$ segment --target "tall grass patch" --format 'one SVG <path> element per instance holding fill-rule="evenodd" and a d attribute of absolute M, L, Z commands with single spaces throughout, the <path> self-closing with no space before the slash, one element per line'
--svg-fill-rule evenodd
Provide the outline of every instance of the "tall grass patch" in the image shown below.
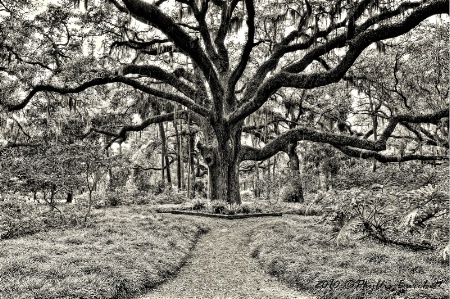
<path fill-rule="evenodd" d="M 192 219 L 167 218 L 153 213 L 148 206 L 127 206 L 118 208 L 106 209 L 104 215 L 98 216 L 90 227 L 64 230 L 56 230 L 16 239 L 0 241 L 0 298 L 130 298 L 156 286 L 177 272 L 193 247 L 200 234 L 207 231 L 204 226 Z"/>
<path fill-rule="evenodd" d="M 319 217 L 310 217 L 292 216 L 287 220 L 281 220 L 273 224 L 262 224 L 254 229 L 249 237 L 250 252 L 251 256 L 257 259 L 265 271 L 294 287 L 312 294 L 320 298 L 422 298 L 444 298 L 448 296 L 448 264 L 442 263 L 436 251 L 426 251 L 418 252 L 398 247 L 388 246 L 369 240 L 344 246 L 337 246 L 335 240 L 329 234 L 331 227 L 325 224 L 317 224 Z"/>

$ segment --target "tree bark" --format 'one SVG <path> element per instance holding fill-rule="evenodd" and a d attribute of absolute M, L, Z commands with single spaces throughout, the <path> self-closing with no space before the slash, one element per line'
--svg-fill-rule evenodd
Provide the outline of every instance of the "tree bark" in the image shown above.
<path fill-rule="evenodd" d="M 177 122 L 175 120 L 173 124 L 175 130 L 176 140 L 177 161 L 177 185 L 178 191 L 181 191 L 182 189 L 182 174 L 181 155 L 181 140 L 180 142 L 181 137 L 179 133 L 178 126 Z"/>
<path fill-rule="evenodd" d="M 68 192 L 67 195 L 66 203 L 72 203 L 73 201 L 73 194 L 72 192 Z"/>
<path fill-rule="evenodd" d="M 166 136 L 164 127 L 163 123 L 159 123 L 158 125 L 159 125 L 161 139 L 162 145 L 162 159 L 164 159 L 166 167 L 167 181 L 168 185 L 171 186 L 171 178 L 170 167 L 170 163 L 167 152 Z M 163 183 L 164 181 L 164 165 L 162 165 L 162 173 Z"/>
<path fill-rule="evenodd" d="M 291 176 L 286 187 L 286 196 L 285 200 L 295 202 L 299 202 L 299 203 L 304 201 L 302 185 L 301 177 L 300 172 L 300 161 L 298 155 L 296 151 L 297 143 L 292 143 L 288 145 L 286 153 L 288 154 L 289 160 L 290 174 Z"/>
<path fill-rule="evenodd" d="M 373 137 L 375 142 L 377 141 L 378 137 L 377 133 L 378 125 L 378 120 L 377 116 L 378 108 L 377 106 L 376 109 L 372 99 L 370 91 L 370 84 L 369 87 L 369 91 L 370 111 L 372 116 L 373 132 Z M 375 159 L 374 158 L 372 168 L 372 172 L 376 172 L 377 167 L 377 163 Z"/>
<path fill-rule="evenodd" d="M 240 204 L 241 203 L 239 183 L 239 172 L 241 140 L 242 125 L 240 124 L 233 128 L 215 127 L 217 139 L 217 146 L 211 147 L 204 146 L 199 144 L 199 148 L 206 164 L 208 167 L 209 179 L 208 198 L 212 200 L 223 200 L 232 203 Z"/>
<path fill-rule="evenodd" d="M 259 198 L 260 196 L 259 170 L 259 165 L 258 161 L 254 161 L 254 165 L 255 169 L 254 170 L 253 189 L 253 194 L 255 198 Z M 251 135 L 252 143 L 253 147 L 256 147 L 258 143 L 255 139 L 256 139 L 254 135 Z"/>

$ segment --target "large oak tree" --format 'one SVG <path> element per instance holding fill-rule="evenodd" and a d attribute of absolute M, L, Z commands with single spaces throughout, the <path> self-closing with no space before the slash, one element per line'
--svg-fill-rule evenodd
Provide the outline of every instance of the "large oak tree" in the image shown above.
<path fill-rule="evenodd" d="M 449 0 L 417 1 L 369 0 L 298 1 L 218 0 L 156 0 L 60 1 L 55 5 L 37 7 L 30 1 L 0 0 L 1 15 L 0 74 L 2 78 L 0 104 L 7 113 L 30 110 L 30 103 L 45 103 L 52 94 L 75 94 L 87 103 L 91 97 L 106 97 L 118 107 L 127 105 L 125 98 L 145 94 L 144 101 L 165 103 L 169 102 L 182 107 L 183 113 L 170 112 L 150 116 L 140 124 L 123 126 L 117 132 L 91 126 L 89 133 L 100 133 L 112 136 L 112 142 L 125 140 L 129 131 L 143 130 L 151 124 L 188 117 L 201 128 L 202 136 L 198 146 L 209 169 L 211 198 L 239 202 L 239 162 L 246 160 L 263 160 L 296 145 L 297 141 L 306 140 L 330 144 L 353 156 L 369 155 L 380 160 L 392 159 L 378 153 L 386 149 L 386 143 L 399 124 L 435 123 L 448 116 L 448 105 L 431 111 L 402 111 L 390 115 L 388 122 L 374 141 L 357 135 L 341 134 L 306 126 L 296 126 L 276 137 L 260 149 L 241 144 L 245 120 L 260 109 L 279 91 L 291 89 L 310 90 L 337 83 L 342 80 L 355 81 L 349 71 L 363 53 L 377 50 L 371 45 L 407 34 L 427 18 L 449 12 Z M 417 155 L 401 159 L 441 158 Z M 118 94 L 111 92 L 119 87 L 126 92 Z"/>

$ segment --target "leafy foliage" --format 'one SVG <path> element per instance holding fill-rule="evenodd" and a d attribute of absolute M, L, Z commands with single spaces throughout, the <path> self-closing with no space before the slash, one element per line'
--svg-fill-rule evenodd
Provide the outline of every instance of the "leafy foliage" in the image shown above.
<path fill-rule="evenodd" d="M 80 208 L 82 205 L 74 206 L 67 206 L 57 210 L 49 210 L 48 207 L 43 206 L 39 206 L 34 203 L 29 203 L 17 200 L 13 202 L 9 201 L 0 202 L 0 209 L 2 212 L 0 215 L 0 239 L 9 239 L 22 237 L 40 232 L 50 231 L 55 229 L 60 230 L 70 229 L 76 227 L 82 227 L 83 223 L 82 220 L 85 215 L 85 210 Z M 95 216 L 90 219 L 95 222 Z"/>
<path fill-rule="evenodd" d="M 3 191 L 10 191 L 21 192 L 60 191 L 69 192 L 83 187 L 87 189 L 98 180 L 98 176 L 110 165 L 111 160 L 103 155 L 93 146 L 80 145 L 72 144 L 67 146 L 63 145 L 31 147 L 32 148 L 8 148 L 2 149 L 2 154 L 0 159 L 3 175 L 1 179 L 2 183 Z"/>
<path fill-rule="evenodd" d="M 448 242 L 446 235 L 448 228 L 448 211 L 447 193 L 444 186 L 449 186 L 441 183 L 434 186 L 428 185 L 408 192 L 396 191 L 391 188 L 380 185 L 373 185 L 372 189 L 366 190 L 355 188 L 339 191 L 335 190 L 318 194 L 316 202 L 326 207 L 326 219 L 335 225 L 336 240 L 337 244 L 347 244 L 369 237 L 373 237 L 385 243 L 408 246 L 414 249 L 430 249 Z"/>
<path fill-rule="evenodd" d="M 280 199 L 281 201 L 290 202 L 303 202 L 302 182 L 299 174 L 291 174 L 285 177 L 285 183 L 283 187 L 281 188 L 280 193 Z"/>

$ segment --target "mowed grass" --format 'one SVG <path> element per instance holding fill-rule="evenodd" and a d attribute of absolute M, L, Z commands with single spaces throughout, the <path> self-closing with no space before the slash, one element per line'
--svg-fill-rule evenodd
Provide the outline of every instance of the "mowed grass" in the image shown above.
<path fill-rule="evenodd" d="M 415 252 L 402 248 L 387 246 L 374 241 L 365 240 L 350 246 L 337 246 L 330 233 L 332 227 L 322 224 L 317 224 L 319 217 L 290 216 L 284 217 L 275 224 L 262 224 L 255 228 L 249 236 L 251 255 L 258 260 L 266 272 L 277 277 L 291 286 L 320 298 L 332 299 L 337 298 L 437 298 L 449 298 L 449 285 L 448 264 L 442 263 L 438 252 L 434 251 Z"/>
<path fill-rule="evenodd" d="M 94 222 L 89 227 L 65 230 L 54 230 L 16 239 L 0 241 L 0 298 L 130 298 L 156 286 L 178 271 L 200 235 L 208 230 L 196 219 L 170 218 L 153 213 L 149 206 L 123 206 L 123 207 L 98 210 Z"/>

